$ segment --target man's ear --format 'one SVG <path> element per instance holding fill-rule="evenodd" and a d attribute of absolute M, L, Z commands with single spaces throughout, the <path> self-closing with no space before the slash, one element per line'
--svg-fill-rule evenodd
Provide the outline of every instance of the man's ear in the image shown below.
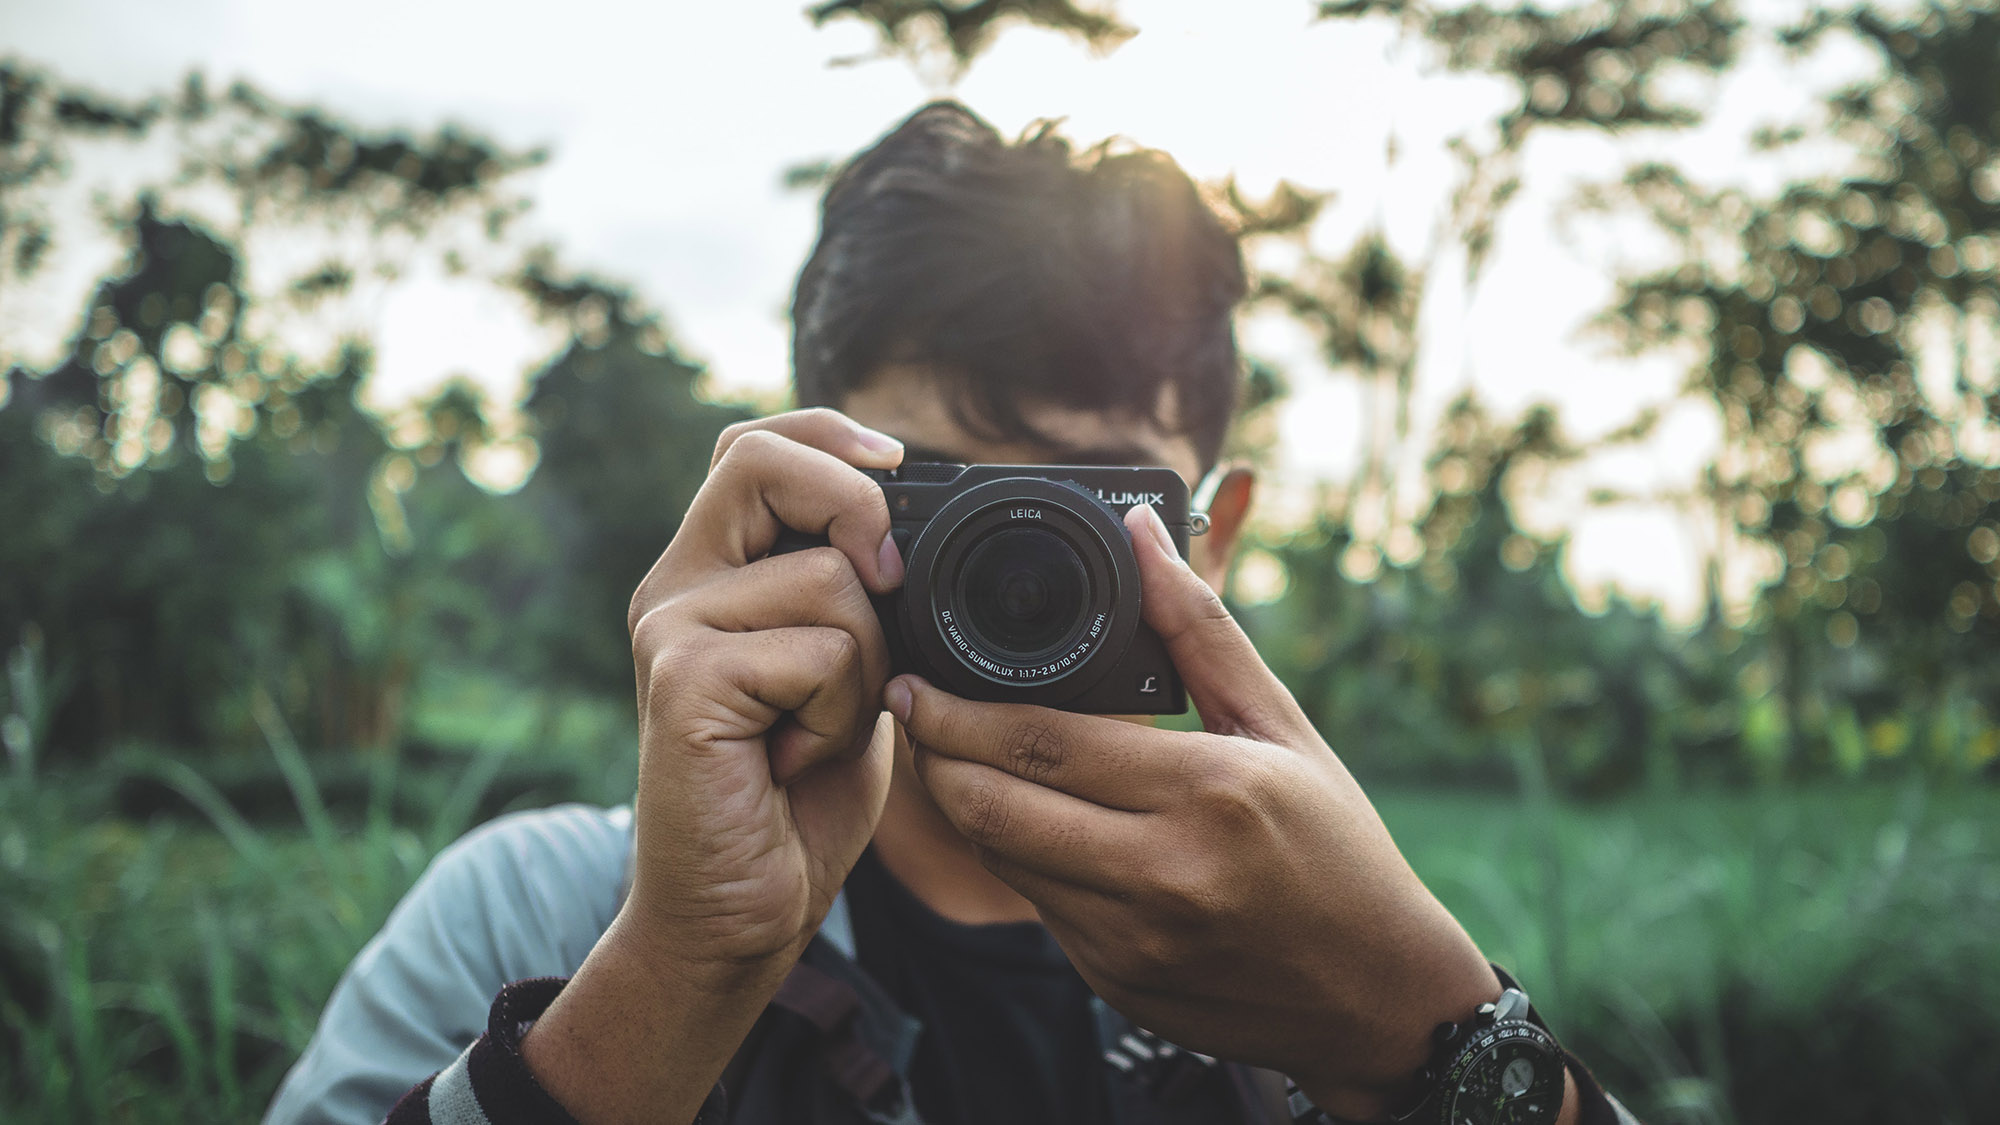
<path fill-rule="evenodd" d="M 1205 497 L 1209 528 L 1206 534 L 1190 540 L 1190 565 L 1213 590 L 1222 593 L 1253 498 L 1255 473 L 1246 463 L 1228 463 L 1215 468 L 1197 492 L 1197 502 Z"/>

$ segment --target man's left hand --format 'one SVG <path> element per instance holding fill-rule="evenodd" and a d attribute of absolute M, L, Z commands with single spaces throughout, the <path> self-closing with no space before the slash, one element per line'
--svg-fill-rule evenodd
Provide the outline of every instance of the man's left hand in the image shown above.
<path fill-rule="evenodd" d="M 1126 518 L 1141 571 L 1144 620 L 1163 637 L 1204 723 L 1205 732 L 1179 732 L 1032 706 L 965 701 L 910 675 L 891 681 L 884 695 L 914 744 L 918 774 L 944 813 L 979 850 L 984 865 L 1030 900 L 1090 986 L 1135 1022 L 1187 1048 L 1278 1069 L 1294 1078 L 1318 1104 L 1347 1116 L 1369 1116 L 1396 1105 L 1430 1052 L 1430 1032 L 1440 1021 L 1465 1019 L 1501 988 L 1475 944 L 1408 866 L 1365 795 L 1207 585 L 1184 564 L 1155 513 L 1142 506 Z"/>

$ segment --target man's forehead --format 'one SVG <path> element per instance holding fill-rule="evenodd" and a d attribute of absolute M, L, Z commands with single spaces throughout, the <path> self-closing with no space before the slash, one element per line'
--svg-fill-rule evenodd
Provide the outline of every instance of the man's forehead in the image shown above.
<path fill-rule="evenodd" d="M 1153 417 L 1098 411 L 1045 402 L 1023 402 L 1019 408 L 1024 419 L 1047 440 L 997 438 L 972 431 L 958 419 L 941 381 L 919 369 L 907 367 L 887 367 L 847 396 L 841 409 L 863 424 L 905 441 L 909 460 L 943 460 L 967 463 L 1053 463 L 1160 466 L 1174 469 L 1192 484 L 1201 475 L 1199 457 L 1191 437 L 1166 431 Z"/>

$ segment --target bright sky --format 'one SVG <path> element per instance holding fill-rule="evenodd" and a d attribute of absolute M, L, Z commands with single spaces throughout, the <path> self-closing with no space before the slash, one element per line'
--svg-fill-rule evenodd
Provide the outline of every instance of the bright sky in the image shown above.
<path fill-rule="evenodd" d="M 770 393 L 786 380 L 788 288 L 813 236 L 814 199 L 780 188 L 783 168 L 855 151 L 921 102 L 940 93 L 900 59 L 829 65 L 874 50 L 873 32 L 851 21 L 815 31 L 798 1 L 684 4 L 572 0 L 557 6 L 468 0 L 346 0 L 341 4 L 240 0 L 71 0 L 0 6 L 0 44 L 68 79 L 130 96 L 171 90 L 191 67 L 206 71 L 214 88 L 241 77 L 288 101 L 320 103 L 369 126 L 423 129 L 463 121 L 515 147 L 548 146 L 553 158 L 529 180 L 532 231 L 559 246 L 564 262 L 626 280 L 667 315 L 682 347 L 712 365 L 720 387 Z M 1457 176 L 1443 140 L 1489 118 L 1500 102 L 1497 86 L 1424 70 L 1425 51 L 1379 26 L 1312 22 L 1305 0 L 1243 0 L 1223 7 L 1203 0 L 1122 0 L 1116 11 L 1141 34 L 1102 58 L 1067 38 L 1020 27 L 1003 34 L 952 92 L 1009 134 L 1042 117 L 1066 117 L 1068 134 L 1086 142 L 1116 133 L 1171 153 L 1199 179 L 1235 176 L 1255 195 L 1284 178 L 1338 195 L 1314 242 L 1333 253 L 1376 224 L 1407 254 L 1426 253 L 1438 208 Z M 1671 399 L 1685 360 L 1615 358 L 1579 330 L 1609 296 L 1613 263 L 1643 260 L 1650 246 L 1630 228 L 1560 223 L 1578 177 L 1614 175 L 1636 154 L 1671 155 L 1700 175 L 1753 180 L 1776 169 L 1744 161 L 1741 139 L 1753 125 L 1804 109 L 1811 87 L 1770 59 L 1754 59 L 1722 91 L 1695 88 L 1713 123 L 1688 137 L 1551 137 L 1529 150 L 1529 183 L 1511 211 L 1482 284 L 1468 303 L 1452 288 L 1432 305 L 1417 413 L 1428 417 L 1469 384 L 1502 416 L 1540 400 L 1555 403 L 1572 433 L 1586 437 L 1624 424 L 1641 406 Z M 1684 618 L 1697 607 L 1702 539 L 1690 523 L 1655 505 L 1588 514 L 1580 498 L 1596 483 L 1641 490 L 1683 486 L 1718 441 L 1715 420 L 1697 407 L 1672 409 L 1658 439 L 1554 484 L 1524 511 L 1535 527 L 1573 529 L 1567 566 L 1587 605 L 1612 581 Z M 373 304 L 379 364 L 371 397 L 393 404 L 464 372 L 509 400 L 550 346 L 503 301 L 416 275 Z M 1361 393 L 1354 380 L 1324 371 L 1294 328 L 1268 321 L 1246 324 L 1246 342 L 1294 371 L 1294 396 L 1283 417 L 1282 469 L 1266 514 L 1279 516 L 1307 481 L 1348 472 L 1361 446 Z M 80 294 L 48 294 L 56 308 L 78 308 Z"/>

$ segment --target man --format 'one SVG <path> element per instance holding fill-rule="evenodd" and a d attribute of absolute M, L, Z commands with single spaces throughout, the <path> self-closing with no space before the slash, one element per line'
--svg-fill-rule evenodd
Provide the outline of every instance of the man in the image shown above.
<path fill-rule="evenodd" d="M 1197 482 L 1216 468 L 1238 376 L 1229 315 L 1245 289 L 1238 247 L 1176 166 L 1158 153 L 1073 153 L 1047 129 L 1011 146 L 960 106 L 923 108 L 841 172 L 824 201 L 822 235 L 795 294 L 795 384 L 807 410 L 730 428 L 717 444 L 709 479 L 630 606 L 642 752 L 631 814 L 571 808 L 501 820 L 442 855 L 343 979 L 267 1120 L 362 1120 L 379 1115 L 406 1085 L 395 1121 L 1153 1121 L 1289 1121 L 1279 1074 L 1297 1083 L 1299 1111 L 1368 1120 L 1437 1104 L 1443 1025 L 1476 1025 L 1503 982 L 1404 861 L 1363 794 L 1216 598 L 1251 496 L 1247 470 L 1212 473 L 1205 534 L 1183 560 L 1155 512 L 1141 504 L 1124 520 L 1139 564 L 1145 622 L 1162 636 L 1206 728 L 1193 733 L 1021 705 L 968 702 L 892 669 L 872 602 L 905 577 L 881 487 L 861 472 L 910 461 L 1153 464 Z M 1616 1120 L 1587 1073 L 1551 1054 L 1537 1119 Z M 825 537 L 828 546 L 772 555 L 781 529 Z M 1532 1066 L 1508 1069 L 1501 1100 L 1523 1095 Z"/>

